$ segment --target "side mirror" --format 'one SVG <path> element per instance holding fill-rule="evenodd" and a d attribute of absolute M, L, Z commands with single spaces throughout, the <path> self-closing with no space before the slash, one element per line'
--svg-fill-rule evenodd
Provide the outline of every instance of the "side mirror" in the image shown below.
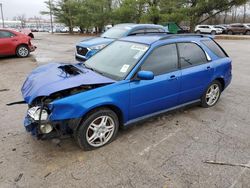
<path fill-rule="evenodd" d="M 154 73 L 151 71 L 139 71 L 137 74 L 137 78 L 141 80 L 150 80 L 154 79 Z"/>

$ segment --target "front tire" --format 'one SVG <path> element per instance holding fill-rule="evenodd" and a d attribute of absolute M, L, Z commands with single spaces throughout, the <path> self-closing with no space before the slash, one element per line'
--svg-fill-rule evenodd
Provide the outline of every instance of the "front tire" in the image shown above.
<path fill-rule="evenodd" d="M 211 35 L 216 35 L 216 31 L 211 31 Z"/>
<path fill-rule="evenodd" d="M 117 134 L 119 126 L 119 121 L 117 116 L 116 113 L 111 110 L 107 108 L 101 108 L 94 111 L 85 117 L 80 126 L 76 131 L 75 133 L 75 137 L 78 144 L 83 150 L 91 150 L 96 149 L 105 145 L 108 144 L 114 140 Z"/>
<path fill-rule="evenodd" d="M 16 51 L 16 55 L 19 57 L 24 58 L 29 56 L 30 52 L 29 48 L 25 45 L 21 45 L 17 47 Z"/>
<path fill-rule="evenodd" d="M 245 35 L 250 35 L 250 31 L 246 31 Z"/>
<path fill-rule="evenodd" d="M 201 99 L 201 106 L 206 108 L 214 106 L 218 101 L 220 97 L 222 89 L 221 83 L 218 81 L 216 80 L 212 82 L 204 93 Z"/>

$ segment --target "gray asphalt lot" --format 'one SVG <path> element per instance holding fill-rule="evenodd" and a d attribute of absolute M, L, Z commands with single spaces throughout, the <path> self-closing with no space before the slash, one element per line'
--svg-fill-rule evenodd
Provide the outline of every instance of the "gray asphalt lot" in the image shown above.
<path fill-rule="evenodd" d="M 195 106 L 182 109 L 147 120 L 120 132 L 117 139 L 110 144 L 97 150 L 86 152 L 79 149 L 73 139 L 63 139 L 59 145 L 50 141 L 38 141 L 26 132 L 22 124 L 24 115 L 27 109 L 26 105 L 20 105 L 8 107 L 4 104 L 11 102 L 21 100 L 20 88 L 25 78 L 30 71 L 39 65 L 51 62 L 74 62 L 74 44 L 83 37 L 66 35 L 54 35 L 43 33 L 36 33 L 36 39 L 32 42 L 39 48 L 29 58 L 21 59 L 14 57 L 0 59 L 0 187 L 127 187 L 207 187 L 211 188 L 216 187 L 250 187 L 250 169 L 241 167 L 226 166 L 209 164 L 204 163 L 205 159 L 231 163 L 239 163 L 250 164 L 250 76 L 250 68 L 249 64 L 250 56 L 250 40 L 217 40 L 225 49 L 233 60 L 233 80 L 229 88 L 223 93 L 219 102 L 215 107 L 206 109 Z"/>

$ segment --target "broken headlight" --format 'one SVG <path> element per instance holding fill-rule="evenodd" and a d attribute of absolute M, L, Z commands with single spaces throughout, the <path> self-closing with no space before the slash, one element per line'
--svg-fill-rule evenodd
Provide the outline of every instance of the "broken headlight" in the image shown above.
<path fill-rule="evenodd" d="M 40 130 L 43 134 L 47 134 L 51 132 L 53 129 L 52 125 L 48 124 L 41 124 L 40 126 Z"/>
<path fill-rule="evenodd" d="M 48 118 L 48 114 L 47 110 L 43 109 L 41 111 L 41 107 L 37 106 L 35 107 L 33 107 L 28 110 L 28 115 L 33 119 L 36 121 L 40 120 L 39 119 L 43 121 L 47 120 Z"/>

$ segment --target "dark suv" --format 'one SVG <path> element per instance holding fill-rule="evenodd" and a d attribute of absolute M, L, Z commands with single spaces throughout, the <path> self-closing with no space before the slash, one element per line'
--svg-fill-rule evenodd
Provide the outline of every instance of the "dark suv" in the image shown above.
<path fill-rule="evenodd" d="M 250 27 L 246 26 L 248 25 L 240 24 L 232 24 L 230 25 L 229 25 L 227 33 L 230 35 L 237 34 L 239 34 L 250 35 Z"/>

